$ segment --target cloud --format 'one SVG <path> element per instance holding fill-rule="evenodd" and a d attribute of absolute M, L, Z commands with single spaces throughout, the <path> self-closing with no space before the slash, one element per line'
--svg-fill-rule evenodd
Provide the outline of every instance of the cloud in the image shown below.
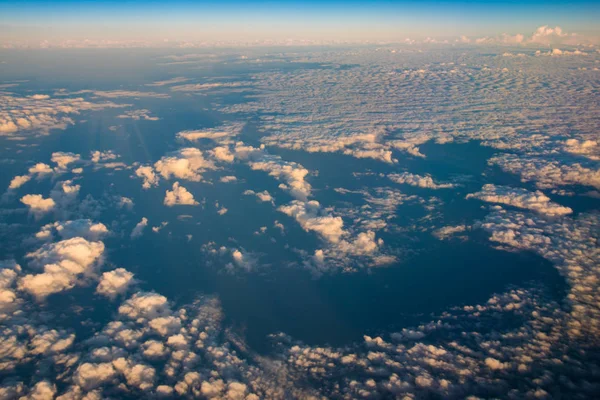
<path fill-rule="evenodd" d="M 274 203 L 274 199 L 273 198 L 267 190 L 265 190 L 261 192 L 256 192 L 252 190 L 247 190 L 242 193 L 245 195 L 249 195 L 256 196 L 259 201 L 264 202 L 269 202 Z"/>
<path fill-rule="evenodd" d="M 135 239 L 141 237 L 145 228 L 148 224 L 148 219 L 145 217 L 143 217 L 140 222 L 136 224 L 130 235 L 131 239 Z"/>
<path fill-rule="evenodd" d="M 81 159 L 80 155 L 68 152 L 54 152 L 52 154 L 51 161 L 57 164 L 57 168 L 61 170 L 66 170 L 69 164 L 77 162 Z"/>
<path fill-rule="evenodd" d="M 446 240 L 453 237 L 457 234 L 465 232 L 471 228 L 465 225 L 458 225 L 456 226 L 445 226 L 434 231 L 433 235 L 440 240 Z"/>
<path fill-rule="evenodd" d="M 29 181 L 32 178 L 28 175 L 24 175 L 20 176 L 15 176 L 11 181 L 8 188 L 10 190 L 14 190 L 20 187 Z"/>
<path fill-rule="evenodd" d="M 97 90 L 81 90 L 76 92 L 66 93 L 57 93 L 60 94 L 67 94 L 71 95 L 86 94 L 92 94 L 97 97 L 114 99 L 119 98 L 130 98 L 128 97 L 137 98 L 170 98 L 170 95 L 165 93 L 147 92 L 142 91 L 120 90 L 103 91 Z"/>
<path fill-rule="evenodd" d="M 117 118 L 124 119 L 131 119 L 136 121 L 141 120 L 156 121 L 160 120 L 160 118 L 149 115 L 152 113 L 148 110 L 146 109 L 141 109 L 137 110 L 126 111 L 122 114 L 117 116 Z"/>
<path fill-rule="evenodd" d="M 32 259 L 31 264 L 43 267 L 43 273 L 27 275 L 19 279 L 18 284 L 19 290 L 28 292 L 39 300 L 44 300 L 48 295 L 68 290 L 76 285 L 80 276 L 88 274 L 94 267 L 102 262 L 102 257 L 105 248 L 102 242 L 88 241 L 80 237 L 76 237 L 55 243 L 47 244 L 35 251 L 27 254 L 27 258 Z"/>
<path fill-rule="evenodd" d="M 154 164 L 155 171 L 166 179 L 173 177 L 180 179 L 198 182 L 202 180 L 201 173 L 208 169 L 215 169 L 214 164 L 210 161 L 205 159 L 201 151 L 195 148 L 185 148 L 179 150 L 171 155 L 163 157 Z"/>
<path fill-rule="evenodd" d="M 545 195 L 541 191 L 531 192 L 525 189 L 502 186 L 498 186 L 491 184 L 485 184 L 480 192 L 473 193 L 466 196 L 466 199 L 473 198 L 488 202 L 495 203 L 504 204 L 520 208 L 529 209 L 548 216 L 560 216 L 573 213 L 570 207 L 565 207 L 553 202 Z"/>
<path fill-rule="evenodd" d="M 455 184 L 441 184 L 435 183 L 430 175 L 423 176 L 406 172 L 399 174 L 389 174 L 388 178 L 394 182 L 400 184 L 406 184 L 422 188 L 435 189 L 441 189 L 452 188 L 456 186 Z"/>
<path fill-rule="evenodd" d="M 161 81 L 156 81 L 152 83 L 146 84 L 145 86 L 157 87 L 175 84 L 185 82 L 189 80 L 188 78 L 182 77 L 176 77 L 174 78 L 173 78 Z"/>
<path fill-rule="evenodd" d="M 180 140 L 184 140 L 192 142 L 196 142 L 202 139 L 209 139 L 217 142 L 221 142 L 234 137 L 238 135 L 243 128 L 243 124 L 232 124 L 230 125 L 226 125 L 214 128 L 197 130 L 188 130 L 177 133 L 176 137 Z"/>
<path fill-rule="evenodd" d="M 534 181 L 538 188 L 542 189 L 553 188 L 565 185 L 578 185 L 591 186 L 600 190 L 600 169 L 596 166 L 592 164 L 588 165 L 578 162 L 566 161 L 560 161 L 538 156 L 519 156 L 512 154 L 504 154 L 490 158 L 487 162 L 491 165 L 497 165 L 505 171 L 520 175 L 522 182 Z"/>
<path fill-rule="evenodd" d="M 57 234 L 62 239 L 68 239 L 76 237 L 82 237 L 87 240 L 97 241 L 109 234 L 109 230 L 104 224 L 94 222 L 88 218 L 68 221 L 51 223 L 43 226 L 35 236 L 38 240 L 54 240 Z"/>
<path fill-rule="evenodd" d="M 0 136 L 5 136 L 13 138 L 22 138 L 28 135 L 47 135 L 50 131 L 56 129 L 63 130 L 75 122 L 70 116 L 78 114 L 83 111 L 91 111 L 122 106 L 110 102 L 102 103 L 92 103 L 80 98 L 51 98 L 46 95 L 36 95 L 25 97 L 21 97 L 3 92 L 0 96 Z"/>
<path fill-rule="evenodd" d="M 132 273 L 123 268 L 117 268 L 115 270 L 103 273 L 95 292 L 114 300 L 117 296 L 125 294 L 128 289 L 135 281 Z"/>
<path fill-rule="evenodd" d="M 135 172 L 137 176 L 143 179 L 143 188 L 148 189 L 153 186 L 157 186 L 159 182 L 159 178 L 154 172 L 153 168 L 150 166 L 140 166 Z"/>
<path fill-rule="evenodd" d="M 56 203 L 52 198 L 43 199 L 42 195 L 36 194 L 29 194 L 21 197 L 21 202 L 28 207 L 30 212 L 38 218 L 51 211 L 55 209 Z"/>
<path fill-rule="evenodd" d="M 185 188 L 179 185 L 179 182 L 175 182 L 172 187 L 172 191 L 167 190 L 164 200 L 164 204 L 170 207 L 177 205 L 198 205 L 199 203 L 195 200 L 193 195 Z"/>
<path fill-rule="evenodd" d="M 313 231 L 317 233 L 326 240 L 332 243 L 337 243 L 346 232 L 343 229 L 343 221 L 341 217 L 335 217 L 328 214 L 324 211 L 318 201 L 312 200 L 313 201 L 303 202 L 298 200 L 294 200 L 288 205 L 279 206 L 278 210 L 296 219 L 296 220 L 305 231 Z"/>

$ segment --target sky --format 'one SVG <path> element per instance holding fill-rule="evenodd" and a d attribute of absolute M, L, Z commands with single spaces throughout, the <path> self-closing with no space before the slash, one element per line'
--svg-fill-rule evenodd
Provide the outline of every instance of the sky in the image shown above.
<path fill-rule="evenodd" d="M 597 36 L 600 7 L 597 2 L 589 1 L 447 1 L 279 1 L 179 1 L 171 2 L 149 1 L 26 1 L 0 1 L 0 39 L 4 45 L 8 42 L 34 43 L 44 41 L 76 40 L 143 41 L 157 44 L 169 41 L 222 41 L 304 39 L 308 40 L 367 41 L 379 40 L 398 41 L 407 38 L 443 38 L 461 36 L 486 36 L 503 34 L 529 34 L 538 26 L 560 26 L 564 29 L 589 36 Z"/>

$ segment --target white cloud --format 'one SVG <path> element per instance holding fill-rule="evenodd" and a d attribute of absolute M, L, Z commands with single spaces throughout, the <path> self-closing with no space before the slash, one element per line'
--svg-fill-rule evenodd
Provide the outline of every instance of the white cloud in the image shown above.
<path fill-rule="evenodd" d="M 52 198 L 43 199 L 42 195 L 36 194 L 29 194 L 22 197 L 20 201 L 28 207 L 31 213 L 35 215 L 38 218 L 51 211 L 55 208 L 56 204 Z"/>
<path fill-rule="evenodd" d="M 123 268 L 117 268 L 115 270 L 103 273 L 96 289 L 96 292 L 109 298 L 114 300 L 118 296 L 124 294 L 135 281 L 133 278 L 134 274 Z"/>
<path fill-rule="evenodd" d="M 18 188 L 29 181 L 32 178 L 28 175 L 24 175 L 20 176 L 15 176 L 11 181 L 9 185 L 9 190 L 13 190 Z"/>
<path fill-rule="evenodd" d="M 163 157 L 154 164 L 155 169 L 160 175 L 166 179 L 173 177 L 180 179 L 199 182 L 202 178 L 201 173 L 208 169 L 214 169 L 215 167 L 211 161 L 205 159 L 199 149 L 193 148 L 184 148 L 174 153 L 170 156 Z"/>
<path fill-rule="evenodd" d="M 81 159 L 80 155 L 68 152 L 54 152 L 52 154 L 51 161 L 57 164 L 57 168 L 61 170 L 66 170 L 69 164 L 77 162 Z"/>
<path fill-rule="evenodd" d="M 142 235 L 145 228 L 148 224 L 148 219 L 145 217 L 143 217 L 140 222 L 136 224 L 136 225 L 132 231 L 130 237 L 133 239 L 140 237 Z"/>
<path fill-rule="evenodd" d="M 256 192 L 252 190 L 247 190 L 242 194 L 247 195 L 249 195 L 256 196 L 260 202 L 269 202 L 273 203 L 274 201 L 273 197 L 270 194 L 267 190 L 265 190 L 261 192 Z"/>
<path fill-rule="evenodd" d="M 332 243 L 337 243 L 346 232 L 343 229 L 343 221 L 341 217 L 335 217 L 325 213 L 318 201 L 303 202 L 295 200 L 288 205 L 279 206 L 278 210 L 296 219 L 302 228 L 307 231 L 313 231 L 317 233 L 326 240 Z"/>
<path fill-rule="evenodd" d="M 103 223 L 96 223 L 88 219 L 80 219 L 62 222 L 56 222 L 45 225 L 40 230 L 35 236 L 37 239 L 44 240 L 53 240 L 57 234 L 61 239 L 68 239 L 76 237 L 82 237 L 87 240 L 96 241 L 109 234 L 108 228 Z"/>
<path fill-rule="evenodd" d="M 137 110 L 125 111 L 124 114 L 118 115 L 117 118 L 124 119 L 131 119 L 136 121 L 141 120 L 156 121 L 160 120 L 160 118 L 149 115 L 151 114 L 149 110 L 145 109 L 141 109 Z"/>
<path fill-rule="evenodd" d="M 531 192 L 525 189 L 502 186 L 498 186 L 491 184 L 485 184 L 480 192 L 466 195 L 466 198 L 475 198 L 484 201 L 494 203 L 504 204 L 512 206 L 532 210 L 550 216 L 560 216 L 573 213 L 571 208 L 565 207 L 553 202 L 545 195 L 541 191 Z"/>
<path fill-rule="evenodd" d="M 27 254 L 34 265 L 43 266 L 43 273 L 26 275 L 19 280 L 18 285 L 19 289 L 28 292 L 40 300 L 45 299 L 48 295 L 70 289 L 76 285 L 80 276 L 88 274 L 94 267 L 102 262 L 102 256 L 105 248 L 103 242 L 91 242 L 79 237 L 75 237 L 55 243 L 47 244 L 34 252 Z"/>
<path fill-rule="evenodd" d="M 445 183 L 447 184 L 441 184 L 435 183 L 430 175 L 423 176 L 406 172 L 399 174 L 389 174 L 388 178 L 394 182 L 400 184 L 407 184 L 413 186 L 424 188 L 433 189 L 439 189 L 452 188 L 456 186 L 455 184 Z"/>
<path fill-rule="evenodd" d="M 175 182 L 172 187 L 172 191 L 167 190 L 164 200 L 164 204 L 170 207 L 177 205 L 198 205 L 199 203 L 195 200 L 193 195 L 184 187 L 179 185 L 179 182 Z"/>
<path fill-rule="evenodd" d="M 143 185 L 143 189 L 148 189 L 153 186 L 157 186 L 159 181 L 159 177 L 155 173 L 151 166 L 140 166 L 135 172 L 137 176 L 144 180 Z"/>

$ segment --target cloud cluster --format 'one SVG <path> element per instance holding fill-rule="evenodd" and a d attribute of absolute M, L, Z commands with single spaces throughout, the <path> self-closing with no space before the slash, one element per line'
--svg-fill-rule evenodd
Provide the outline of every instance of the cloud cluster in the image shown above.
<path fill-rule="evenodd" d="M 210 160 L 204 158 L 202 151 L 196 148 L 183 148 L 170 155 L 163 157 L 152 166 L 141 166 L 136 169 L 136 175 L 144 180 L 143 187 L 146 189 L 158 185 L 160 178 L 169 179 L 172 177 L 183 180 L 198 182 L 202 180 L 202 173 L 208 169 L 216 169 L 215 164 Z"/>
<path fill-rule="evenodd" d="M 10 138 L 21 138 L 27 135 L 46 134 L 55 129 L 63 130 L 74 123 L 72 116 L 88 111 L 102 110 L 108 108 L 122 107 L 111 102 L 99 103 L 93 103 L 80 98 L 52 98 L 47 95 L 36 95 L 21 97 L 3 91 L 0 95 L 0 136 L 6 136 Z"/>

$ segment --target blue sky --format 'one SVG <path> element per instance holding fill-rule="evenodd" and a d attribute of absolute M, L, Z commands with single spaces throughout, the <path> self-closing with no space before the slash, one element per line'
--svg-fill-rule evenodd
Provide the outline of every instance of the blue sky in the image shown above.
<path fill-rule="evenodd" d="M 366 37 L 447 37 L 463 35 L 493 35 L 503 33 L 531 33 L 537 26 L 560 26 L 567 31 L 596 35 L 599 30 L 600 4 L 592 1 L 413 1 L 234 1 L 169 1 L 122 1 L 0 1 L 0 27 L 2 34 L 26 38 L 47 35 L 66 38 L 79 35 L 90 37 L 106 36 L 112 39 L 199 39 L 207 35 L 227 38 L 244 37 L 249 34 L 267 39 L 285 36 L 310 36 L 337 39 L 362 35 Z"/>

